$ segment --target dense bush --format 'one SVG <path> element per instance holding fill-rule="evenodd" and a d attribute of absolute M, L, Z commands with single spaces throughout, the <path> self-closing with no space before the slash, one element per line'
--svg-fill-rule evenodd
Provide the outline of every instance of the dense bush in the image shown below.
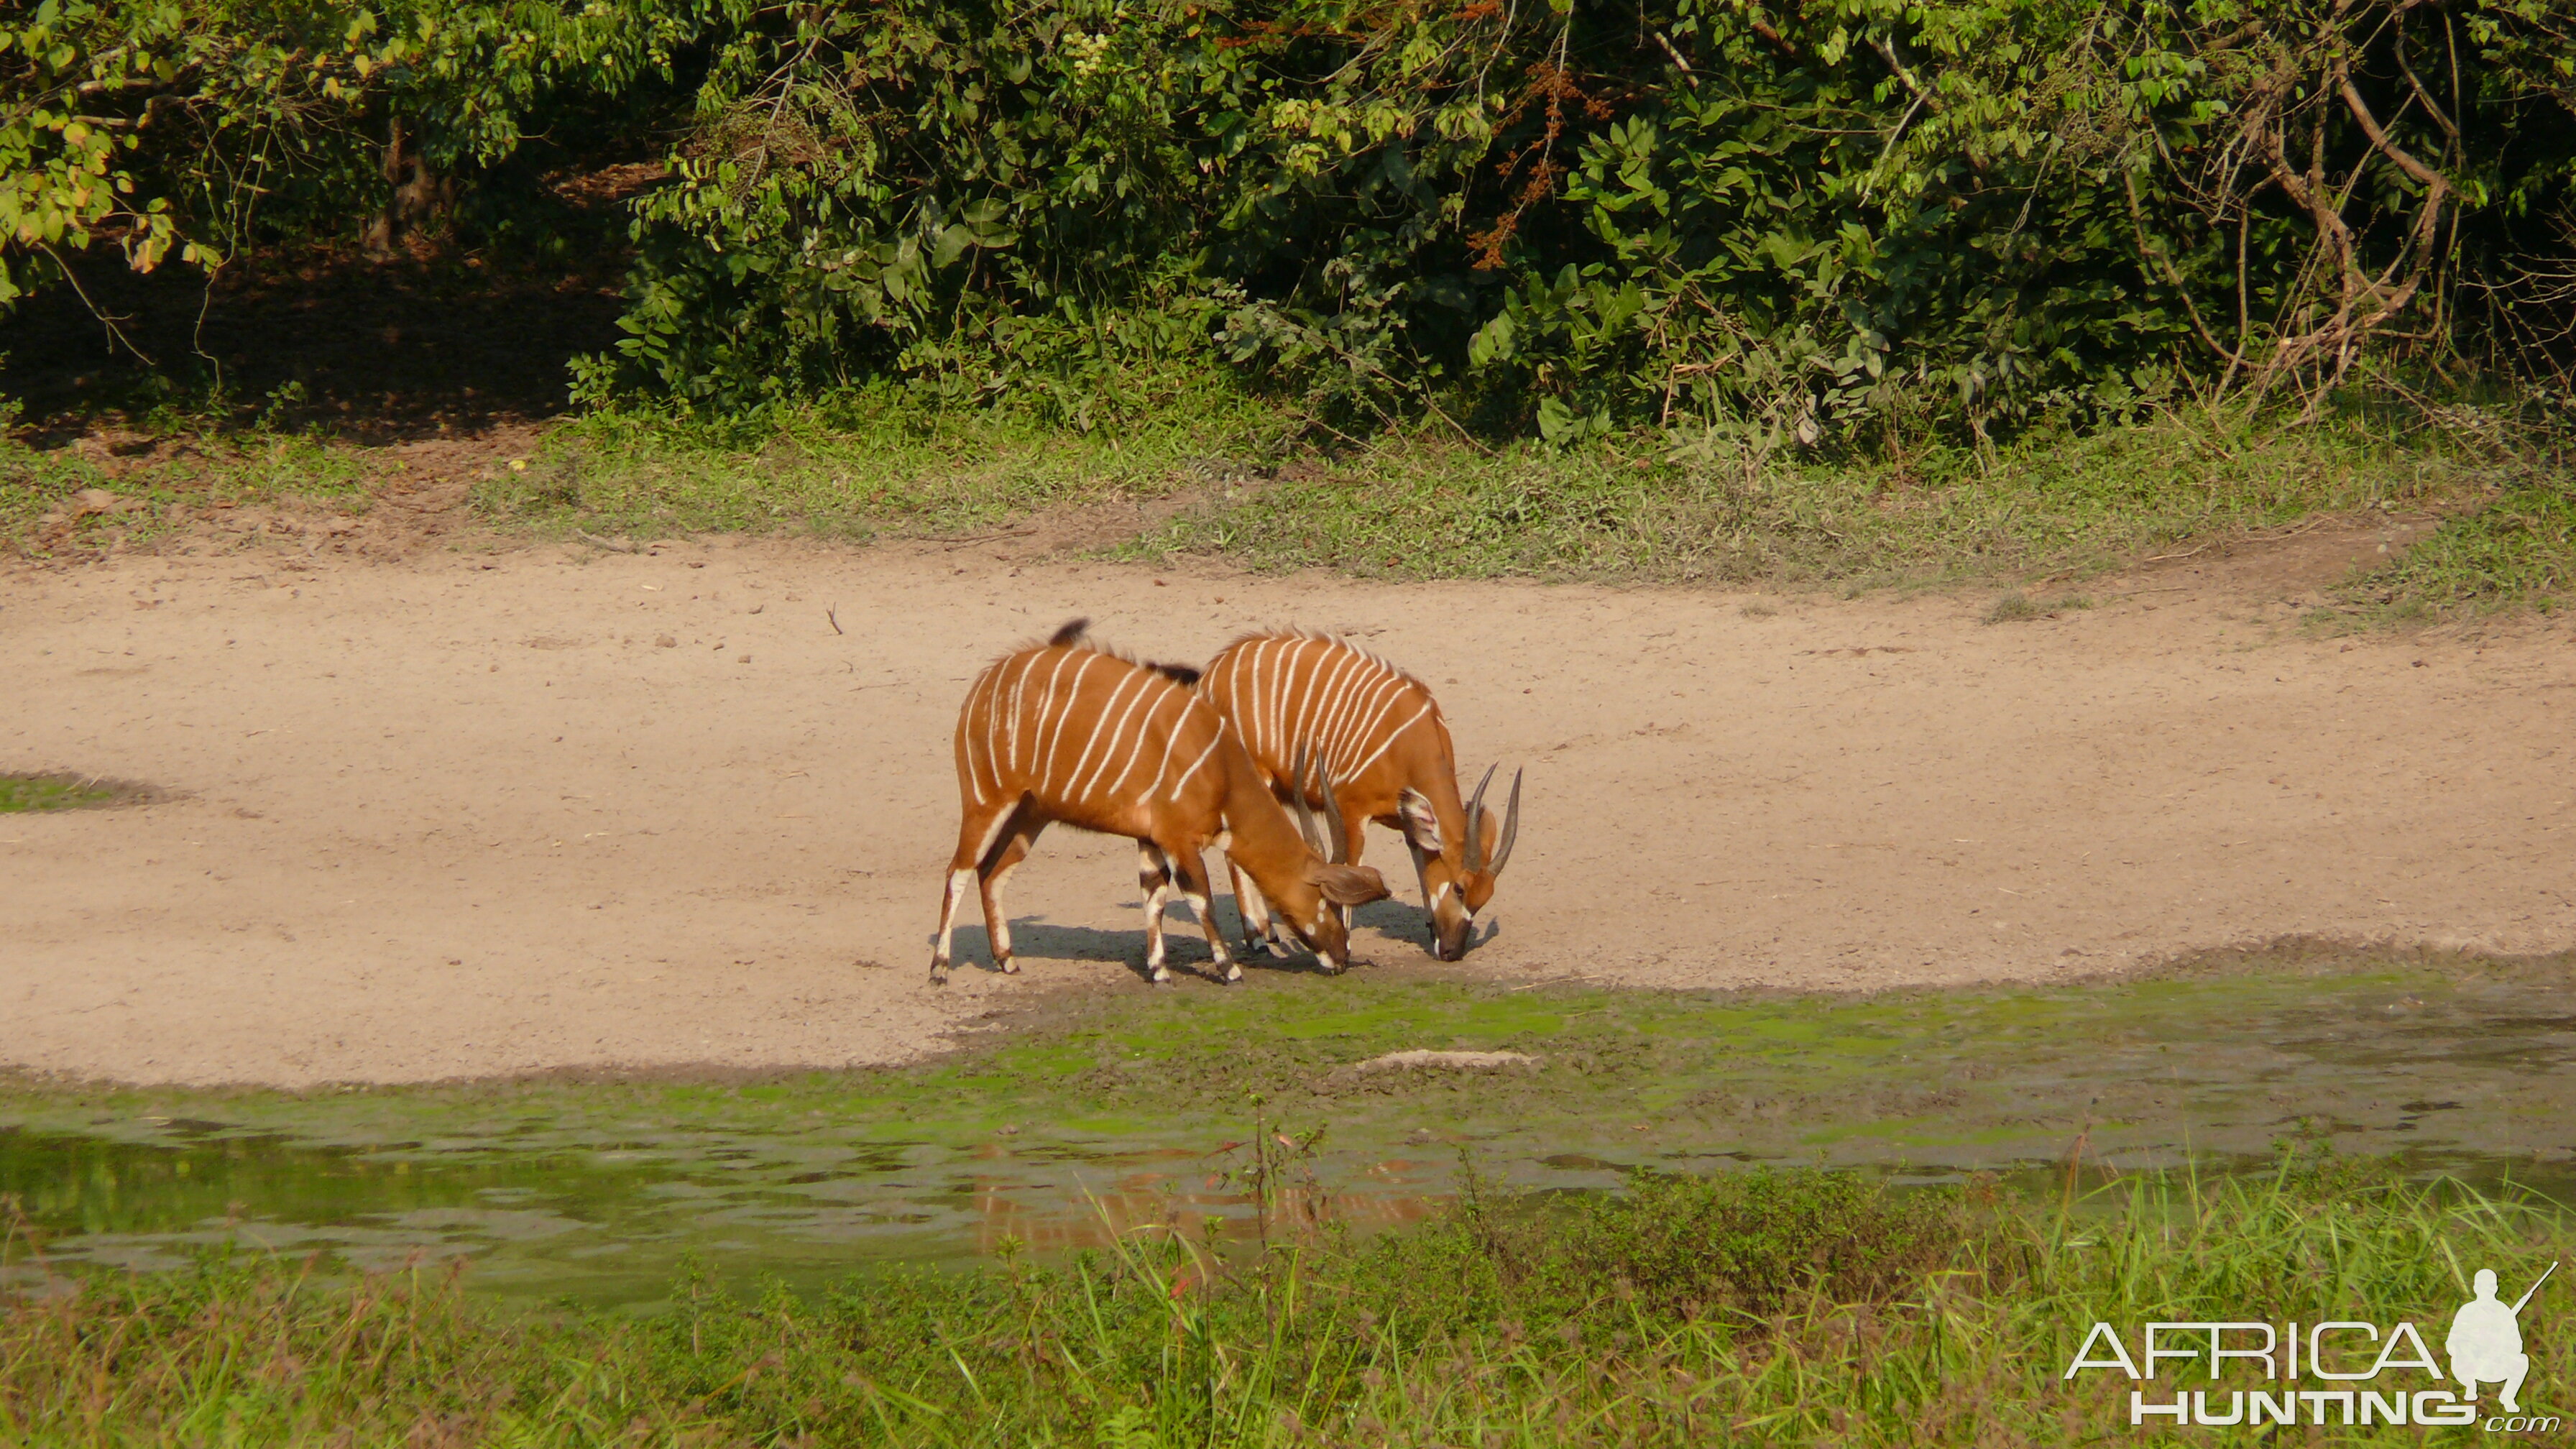
<path fill-rule="evenodd" d="M 1490 0 L 1370 8 L 1331 0 L 887 0 L 870 8 L 693 0 L 410 0 L 363 12 L 283 1 L 209 6 L 50 0 L 0 34 L 6 292 L 61 275 L 64 249 L 113 243 L 136 264 L 228 258 L 266 234 L 384 231 L 472 192 L 532 132 L 584 117 L 596 131 L 671 135 L 670 179 L 638 200 L 627 340 L 579 369 L 586 397 L 655 395 L 722 409 L 895 372 L 953 399 L 1030 398 L 1082 425 L 1101 375 L 1219 359 L 1299 398 L 1330 427 L 1411 411 L 1570 440 L 1689 412 L 1805 441 L 1927 421 L 1977 434 L 2040 414 L 2119 415 L 2197 385 L 2324 392 L 2375 352 L 2431 363 L 2528 361 L 2559 332 L 2565 206 L 2576 144 L 2576 0 L 2230 0 L 1918 5 L 1852 0 L 1785 6 Z"/>

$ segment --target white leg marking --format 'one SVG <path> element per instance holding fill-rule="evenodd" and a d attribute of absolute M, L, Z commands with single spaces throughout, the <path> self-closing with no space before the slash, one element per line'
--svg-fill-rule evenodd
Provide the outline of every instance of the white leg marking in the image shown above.
<path fill-rule="evenodd" d="M 937 940 L 934 949 L 933 978 L 943 977 L 950 961 L 954 919 L 968 887 L 977 881 L 978 873 L 969 868 L 951 871 L 949 875 Z"/>
<path fill-rule="evenodd" d="M 974 854 L 979 865 L 991 852 L 994 844 L 1003 830 L 1009 825 L 1018 810 L 1014 809 L 999 812 L 983 832 Z"/>
<path fill-rule="evenodd" d="M 1227 864 L 1236 899 L 1239 919 L 1247 949 L 1259 949 L 1262 942 L 1276 942 L 1278 929 L 1265 896 L 1240 865 L 1229 857 Z"/>
<path fill-rule="evenodd" d="M 1155 882 L 1148 890 L 1145 904 L 1148 948 L 1147 956 L 1150 978 L 1158 984 L 1169 980 L 1163 926 L 1163 913 L 1171 895 L 1174 873 L 1159 850 L 1149 844 L 1140 842 L 1140 880 L 1155 872 Z"/>
<path fill-rule="evenodd" d="M 1233 958 L 1225 942 L 1209 896 L 1185 889 L 1182 894 L 1193 916 L 1211 946 L 1213 965 L 1222 969 L 1223 979 L 1228 982 L 1240 981 L 1242 974 L 1241 967 Z"/>
<path fill-rule="evenodd" d="M 1016 974 L 1018 968 L 1014 959 L 1009 923 L 1002 902 L 1002 894 L 1007 881 L 1020 863 L 1015 861 L 997 870 L 983 885 L 993 957 L 1006 973 Z"/>

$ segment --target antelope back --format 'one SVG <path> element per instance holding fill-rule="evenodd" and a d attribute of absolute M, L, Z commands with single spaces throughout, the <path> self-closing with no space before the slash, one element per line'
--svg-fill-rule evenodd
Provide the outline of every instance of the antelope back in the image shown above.
<path fill-rule="evenodd" d="M 1225 734 L 1221 717 L 1168 672 L 1060 635 L 1057 642 L 1018 651 L 990 665 L 969 689 L 954 741 L 961 793 L 971 806 L 1034 799 L 1049 818 L 1141 839 L 1159 809 L 1179 808 L 1214 816 L 1226 789 L 1216 757 Z"/>
<path fill-rule="evenodd" d="M 1426 723 L 1446 737 L 1438 706 L 1426 687 L 1400 669 L 1347 642 L 1322 635 L 1293 633 L 1246 636 L 1227 646 L 1201 675 L 1198 693 L 1230 720 L 1255 762 L 1275 781 L 1295 781 L 1304 794 L 1311 760 L 1345 786 L 1369 793 L 1370 773 L 1388 760 L 1400 738 Z M 1407 782 L 1398 780 L 1385 791 L 1391 809 L 1395 791 Z"/>

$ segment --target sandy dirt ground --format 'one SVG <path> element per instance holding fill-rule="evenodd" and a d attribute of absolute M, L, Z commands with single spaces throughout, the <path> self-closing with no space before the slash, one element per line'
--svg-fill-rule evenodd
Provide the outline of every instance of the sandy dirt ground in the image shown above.
<path fill-rule="evenodd" d="M 949 739 L 966 680 L 989 657 L 1076 614 L 1148 657 L 1202 661 L 1239 630 L 1286 621 L 1358 635 L 1436 686 L 1470 772 L 1495 759 L 1528 767 L 1523 837 L 1468 971 L 1517 983 L 1572 975 L 1634 985 L 1856 988 L 2008 978 L 2058 981 L 2196 949 L 2295 935 L 2537 953 L 2576 945 L 2576 631 L 2561 621 L 2335 639 L 2300 630 L 2295 601 L 2373 542 L 2367 530 L 2088 585 L 2097 606 L 2027 623 L 1981 624 L 1990 593 L 1837 600 L 1505 583 L 1391 585 L 1055 563 L 1000 543 L 858 547 L 725 539 L 634 553 L 447 540 L 391 560 L 332 551 L 330 523 L 291 539 L 0 572 L 0 770 L 95 772 L 172 792 L 143 807 L 0 818 L 0 1063 L 40 1073 L 153 1082 L 392 1082 L 560 1069 L 876 1064 L 935 1050 L 974 1021 L 1064 987 L 1147 991 L 1130 846 L 1054 831 L 1012 884 L 1023 975 L 988 971 L 980 922 L 960 932 L 966 963 L 944 991 L 926 985 L 927 939 L 957 812 Z M 1434 972 L 1399 842 L 1380 831 L 1371 852 L 1401 893 L 1362 914 L 1361 970 Z M 1207 959 L 1175 915 L 1179 962 Z"/>

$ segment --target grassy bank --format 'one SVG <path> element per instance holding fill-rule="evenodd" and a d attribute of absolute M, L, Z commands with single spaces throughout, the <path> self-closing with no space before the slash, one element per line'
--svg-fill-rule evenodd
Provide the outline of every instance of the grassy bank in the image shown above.
<path fill-rule="evenodd" d="M 883 396 L 796 412 L 754 428 L 681 428 L 605 416 L 561 429 L 525 471 L 498 478 L 477 495 L 487 515 L 541 529 L 660 533 L 708 528 L 791 528 L 868 536 L 966 533 L 1096 504 L 1135 505 L 1078 545 L 1149 563 L 1188 557 L 1266 572 L 1315 567 L 1385 578 L 1517 577 L 1860 589 L 1930 583 L 2084 577 L 2167 550 L 2289 527 L 2321 513 L 2430 509 L 2460 512 L 2445 547 L 2482 558 L 2481 568 L 2423 568 L 2376 591 L 2428 606 L 2523 602 L 2563 589 L 2576 544 L 2565 532 L 2478 521 L 2489 498 L 2563 497 L 2565 479 L 2483 439 L 2358 414 L 2315 426 L 2174 413 L 2088 434 L 2036 434 L 2006 447 L 1915 446 L 1830 458 L 1717 429 L 1644 432 L 1565 450 L 1529 440 L 1488 446 L 1439 427 L 1338 440 L 1213 384 L 1168 387 L 1130 416 L 1086 432 L 981 412 L 920 413 Z"/>
<path fill-rule="evenodd" d="M 2329 1162 L 2250 1179 L 2128 1178 L 2082 1200 L 2031 1204 L 1980 1193 L 1892 1193 L 1864 1179 L 1810 1171 L 1634 1182 L 1627 1195 L 1549 1206 L 1476 1195 L 1422 1230 L 1357 1245 L 1280 1220 L 1209 1242 L 1182 1225 L 1130 1232 L 1110 1251 L 1064 1265 L 854 1278 L 815 1302 L 779 1293 L 747 1298 L 685 1281 L 671 1311 L 641 1322 L 567 1313 L 508 1315 L 473 1307 L 429 1267 L 349 1285 L 292 1263 L 234 1258 L 155 1278 L 104 1276 L 0 1315 L 0 1438 L 31 1445 L 240 1444 L 781 1445 L 2056 1445 L 2127 1434 L 2128 1379 L 2109 1372 L 2062 1376 L 2091 1323 L 2107 1320 L 2132 1343 L 2146 1320 L 2413 1321 L 2435 1344 L 2474 1267 L 2494 1265 L 2516 1286 L 2576 1251 L 2576 1233 L 2558 1210 L 2452 1187 L 2412 1188 Z M 2520 1320 L 2535 1360 L 2524 1404 L 2551 1410 L 2576 1367 L 2564 1294 L 2541 1294 Z M 2303 1442 L 2375 1442 L 2384 1429 L 2326 1427 Z"/>
<path fill-rule="evenodd" d="M 2226 956 L 2127 981 L 1851 996 L 1685 992 L 1427 979 L 1372 969 L 1340 978 L 1260 972 L 1244 985 L 1060 996 L 935 1060 L 889 1068 L 600 1080 L 578 1076 L 312 1092 L 0 1082 L 0 1181 L 56 1263 L 162 1261 L 215 1239 L 344 1252 L 354 1264 L 384 1266 L 415 1250 L 473 1256 L 476 1294 L 536 1302 L 572 1293 L 595 1308 L 660 1303 L 684 1254 L 739 1291 L 776 1276 L 809 1293 L 860 1262 L 974 1260 L 1015 1239 L 1049 1262 L 1106 1240 L 1105 1224 L 1213 1216 L 1248 1230 L 1248 1148 L 1287 1124 L 1308 1169 L 1334 1188 L 1331 1213 L 1360 1233 L 1419 1221 L 1451 1205 L 1461 1154 L 1502 1189 L 1540 1193 L 1609 1189 L 1635 1170 L 1689 1174 L 1752 1165 L 1841 1168 L 1952 1182 L 1985 1171 L 2016 1191 L 2057 1188 L 2071 1152 L 2091 1171 L 2263 1165 L 2288 1143 L 2496 1187 L 2509 1179 L 2576 1203 L 2562 1132 L 2576 1102 L 2561 1000 L 2576 962 L 2320 949 Z M 1384 1055 L 1423 1049 L 1515 1052 L 1531 1059 L 1494 1073 L 1390 1065 Z M 33 1259 L 0 1247 L 0 1284 L 24 1278 Z"/>
<path fill-rule="evenodd" d="M 1077 550 L 1151 561 L 1194 558 L 1262 571 L 1317 567 L 1391 578 L 1494 576 L 1836 588 L 2074 579 L 2168 552 L 2289 527 L 2322 514 L 2391 510 L 2445 514 L 2428 543 L 2345 591 L 2351 608 L 2421 613 L 2557 602 L 2576 579 L 2576 490 L 2562 461 L 2509 410 L 2356 408 L 2309 424 L 2229 413 L 2171 412 L 2085 434 L 2035 431 L 2008 445 L 1965 447 L 1930 440 L 1829 457 L 1737 432 L 1692 428 L 1633 433 L 1563 450 L 1530 440 L 1489 445 L 1437 426 L 1345 439 L 1215 377 L 1184 371 L 1120 380 L 1046 413 L 936 405 L 889 386 L 718 423 L 608 412 L 558 424 L 541 441 L 451 463 L 482 520 L 509 533 L 655 536 L 729 530 L 817 533 L 859 539 L 1031 529 Z M 361 510 L 370 491 L 406 478 L 386 454 L 338 445 L 322 434 L 252 431 L 113 475 L 66 450 L 0 449 L 0 527 L 24 554 L 73 557 L 116 539 L 148 544 L 210 506 L 271 501 Z"/>

